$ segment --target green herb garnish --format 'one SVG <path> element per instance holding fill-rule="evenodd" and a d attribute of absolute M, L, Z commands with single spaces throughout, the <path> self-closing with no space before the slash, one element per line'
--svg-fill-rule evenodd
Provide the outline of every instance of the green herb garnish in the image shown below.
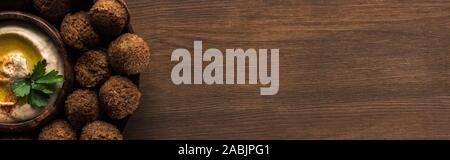
<path fill-rule="evenodd" d="M 55 89 L 55 84 L 64 82 L 64 77 L 57 72 L 59 71 L 53 70 L 46 74 L 46 69 L 47 63 L 44 59 L 35 65 L 31 76 L 24 78 L 20 78 L 15 80 L 12 85 L 12 89 L 14 93 L 17 97 L 27 99 L 29 104 L 33 107 L 38 108 L 42 108 L 48 105 L 48 100 L 53 93 L 54 95 Z"/>

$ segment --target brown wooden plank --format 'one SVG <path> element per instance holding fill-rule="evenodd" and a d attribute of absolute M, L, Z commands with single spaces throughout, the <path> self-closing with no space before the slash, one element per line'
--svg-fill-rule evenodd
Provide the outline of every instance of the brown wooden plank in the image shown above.
<path fill-rule="evenodd" d="M 151 65 L 147 73 L 141 75 L 141 88 L 143 92 L 142 105 L 129 122 L 125 134 L 128 139 L 314 139 L 321 138 L 330 139 L 355 138 L 359 139 L 400 138 L 424 138 L 428 139 L 441 138 L 450 139 L 450 89 L 449 85 L 450 17 L 450 1 L 442 0 L 392 0 L 388 1 L 372 0 L 338 0 L 334 1 L 320 0 L 232 0 L 228 1 L 216 0 L 166 0 L 162 1 L 132 0 L 129 4 L 132 14 L 132 23 L 137 33 L 143 36 L 150 44 L 153 52 Z M 175 86 L 170 79 L 171 68 L 177 63 L 170 62 L 170 56 L 173 50 L 179 48 L 188 48 L 192 53 L 194 40 L 203 40 L 203 48 L 218 48 L 224 52 L 225 48 L 280 48 L 280 92 L 274 96 L 259 96 L 259 86 L 245 85 L 189 85 Z"/>

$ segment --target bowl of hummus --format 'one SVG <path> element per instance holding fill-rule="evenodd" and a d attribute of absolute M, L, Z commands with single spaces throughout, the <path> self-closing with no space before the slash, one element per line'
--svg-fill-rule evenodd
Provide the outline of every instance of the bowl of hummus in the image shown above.
<path fill-rule="evenodd" d="M 50 24 L 44 20 L 36 16 L 24 12 L 12 11 L 8 12 L 0 12 L 0 131 L 7 132 L 15 132 L 31 130 L 50 119 L 57 113 L 63 104 L 66 93 L 70 92 L 73 81 L 73 73 L 71 65 L 66 49 L 58 31 Z M 50 81 L 43 76 L 50 76 L 59 77 L 61 81 L 52 85 L 35 85 L 29 81 L 29 88 L 18 82 L 31 78 L 40 70 L 36 67 L 44 68 L 40 76 L 45 78 L 41 82 Z M 36 86 L 36 94 L 24 95 L 20 95 L 24 90 L 33 92 Z M 35 79 L 32 81 L 39 81 Z"/>

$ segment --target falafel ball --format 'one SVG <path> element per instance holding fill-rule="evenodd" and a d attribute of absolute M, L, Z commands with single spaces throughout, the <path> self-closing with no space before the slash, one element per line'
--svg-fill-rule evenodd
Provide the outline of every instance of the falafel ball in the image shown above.
<path fill-rule="evenodd" d="M 100 109 L 98 103 L 98 98 L 97 94 L 93 91 L 89 90 L 80 89 L 75 91 L 67 97 L 67 99 L 65 102 L 65 113 L 70 123 L 76 128 L 80 128 L 84 126 L 86 124 L 90 122 L 94 121 L 98 119 L 100 115 Z"/>
<path fill-rule="evenodd" d="M 97 121 L 90 123 L 84 127 L 83 128 L 81 133 L 80 140 L 123 140 L 123 136 L 117 128 L 117 127 L 109 123 L 101 121 Z"/>
<path fill-rule="evenodd" d="M 138 74 L 145 71 L 149 64 L 150 60 L 150 50 L 148 45 L 143 38 L 139 37 L 140 36 L 133 34 L 127 33 L 122 35 L 115 40 L 109 45 L 108 52 L 108 59 L 113 69 L 117 72 L 121 74 L 127 75 L 131 75 Z"/>
<path fill-rule="evenodd" d="M 74 68 L 76 77 L 76 79 L 81 86 L 86 87 L 95 87 L 108 79 L 111 73 L 110 72 L 109 66 L 107 61 L 106 52 L 100 49 L 96 49 L 98 50 L 93 50 L 85 52 L 82 56 L 78 58 L 76 64 Z"/>
<path fill-rule="evenodd" d="M 42 16 L 46 19 L 52 22 L 57 22 L 62 19 L 65 15 L 71 11 L 72 4 L 72 0 L 33 0 L 33 5 L 38 14 Z"/>
<path fill-rule="evenodd" d="M 134 84 L 127 78 L 119 76 L 113 76 L 102 85 L 99 91 L 99 98 L 101 105 L 108 116 L 113 119 L 122 119 L 132 114 L 138 107 L 141 96 L 141 93 L 136 85 Z"/>
<path fill-rule="evenodd" d="M 96 32 L 91 25 L 90 19 L 88 13 L 84 11 L 82 11 L 75 13 L 70 13 L 65 16 L 63 20 L 60 28 L 61 36 L 64 42 L 71 47 L 83 51 L 85 51 L 98 45 L 100 41 L 100 36 Z"/>
<path fill-rule="evenodd" d="M 96 0 L 95 4 L 92 7 L 89 12 L 91 19 L 92 24 L 97 31 L 102 35 L 106 37 L 113 37 L 119 35 L 128 23 L 129 21 L 129 14 L 125 3 L 121 0 Z"/>
<path fill-rule="evenodd" d="M 40 133 L 38 137 L 39 140 L 77 140 L 76 133 L 76 132 L 68 122 L 64 120 L 56 120 L 51 123 L 43 128 Z"/>

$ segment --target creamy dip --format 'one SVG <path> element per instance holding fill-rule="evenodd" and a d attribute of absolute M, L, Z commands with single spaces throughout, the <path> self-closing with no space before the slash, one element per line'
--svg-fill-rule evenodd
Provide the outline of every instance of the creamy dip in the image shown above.
<path fill-rule="evenodd" d="M 31 119 L 39 115 L 44 109 L 33 108 L 25 100 L 15 97 L 11 89 L 11 84 L 15 79 L 29 76 L 32 72 L 35 65 L 44 58 L 48 64 L 46 68 L 47 73 L 48 71 L 55 70 L 64 76 L 64 66 L 57 49 L 51 38 L 38 28 L 30 24 L 17 21 L 9 21 L 0 23 L 0 123 L 12 123 L 24 121 Z M 48 104 L 54 104 L 59 93 L 63 85 L 59 83 L 56 87 L 56 91 L 49 99 Z"/>

